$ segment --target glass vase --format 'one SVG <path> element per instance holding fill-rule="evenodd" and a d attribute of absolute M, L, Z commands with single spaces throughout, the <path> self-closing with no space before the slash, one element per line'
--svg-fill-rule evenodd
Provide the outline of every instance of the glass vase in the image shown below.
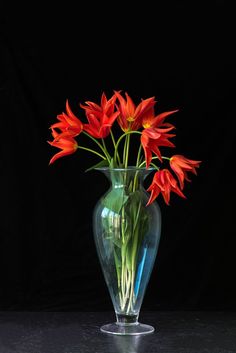
<path fill-rule="evenodd" d="M 110 188 L 101 198 L 98 202 L 94 210 L 93 217 L 93 228 L 94 236 L 97 252 L 116 315 L 116 322 L 104 325 L 100 328 L 102 332 L 121 335 L 134 335 L 145 334 L 153 332 L 154 328 L 150 325 L 142 324 L 138 322 L 139 313 L 155 260 L 159 244 L 161 227 L 161 216 L 160 209 L 156 201 L 147 207 L 146 205 L 150 196 L 145 190 L 143 186 L 143 182 L 145 178 L 153 169 L 129 167 L 124 169 L 114 168 L 98 168 L 96 169 L 104 173 L 110 182 Z"/>

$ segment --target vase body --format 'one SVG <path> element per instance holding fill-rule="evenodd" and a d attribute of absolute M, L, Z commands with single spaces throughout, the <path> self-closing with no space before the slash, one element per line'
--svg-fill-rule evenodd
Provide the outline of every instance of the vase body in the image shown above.
<path fill-rule="evenodd" d="M 98 202 L 94 210 L 93 217 L 93 230 L 96 247 L 101 266 L 114 308 L 117 320 L 115 323 L 105 325 L 100 329 L 104 332 L 123 335 L 132 335 L 153 332 L 154 328 L 148 325 L 140 324 L 138 320 L 140 309 L 155 260 L 159 244 L 161 228 L 161 214 L 158 204 L 155 202 L 148 206 L 146 205 L 150 196 L 144 189 L 143 184 L 145 178 L 152 170 L 140 169 L 133 167 L 129 167 L 125 169 L 100 168 L 110 181 L 110 188 Z"/>

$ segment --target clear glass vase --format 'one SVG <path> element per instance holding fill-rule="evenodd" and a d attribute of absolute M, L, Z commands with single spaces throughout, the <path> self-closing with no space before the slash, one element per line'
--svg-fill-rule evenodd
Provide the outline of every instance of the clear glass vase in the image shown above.
<path fill-rule="evenodd" d="M 156 201 L 147 207 L 146 205 L 150 196 L 145 190 L 143 186 L 143 182 L 145 178 L 153 169 L 129 167 L 125 169 L 111 168 L 97 168 L 97 170 L 102 171 L 111 182 L 110 188 L 98 202 L 94 210 L 93 219 L 93 228 L 96 247 L 98 255 L 103 272 L 109 291 L 116 315 L 116 322 L 102 326 L 100 331 L 108 333 L 122 335 L 135 335 L 152 333 L 155 329 L 151 326 L 139 323 L 138 319 L 141 306 L 157 253 L 160 238 L 161 224 L 161 216 L 160 209 Z"/>

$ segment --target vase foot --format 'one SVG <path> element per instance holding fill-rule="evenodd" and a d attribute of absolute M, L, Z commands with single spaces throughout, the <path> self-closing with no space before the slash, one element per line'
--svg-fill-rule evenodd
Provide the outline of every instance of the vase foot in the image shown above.
<path fill-rule="evenodd" d="M 117 335 L 143 335 L 153 333 L 155 329 L 152 326 L 140 323 L 130 324 L 123 324 L 117 323 L 113 323 L 104 325 L 99 329 L 104 333 L 105 333 Z"/>

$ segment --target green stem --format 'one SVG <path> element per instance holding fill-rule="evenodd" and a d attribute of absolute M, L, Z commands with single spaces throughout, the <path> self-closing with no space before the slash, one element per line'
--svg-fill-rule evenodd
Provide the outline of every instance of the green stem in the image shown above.
<path fill-rule="evenodd" d="M 130 141 L 130 135 L 131 137 L 130 133 L 128 136 L 127 134 L 127 140 L 126 149 L 125 164 L 125 168 L 129 167 L 128 166 L 129 153 Z"/>
<path fill-rule="evenodd" d="M 110 133 L 114 148 L 115 150 L 116 143 L 113 132 L 112 131 L 111 129 L 110 132 Z M 118 151 L 117 152 L 117 157 L 119 165 L 121 165 L 121 162 L 120 157 Z"/>
<path fill-rule="evenodd" d="M 140 163 L 138 167 L 140 168 L 146 164 L 146 161 L 142 161 L 144 162 Z"/>
<path fill-rule="evenodd" d="M 139 165 L 141 155 L 142 149 L 142 145 L 140 144 L 137 156 L 136 165 L 137 168 Z M 135 174 L 134 179 L 133 188 L 133 192 L 135 192 L 137 186 L 138 174 L 139 173 L 138 170 Z"/>
<path fill-rule="evenodd" d="M 157 172 L 158 171 L 161 169 L 153 163 L 150 163 L 151 167 L 152 165 L 156 170 L 157 168 Z"/>
<path fill-rule="evenodd" d="M 127 139 L 127 134 L 125 137 L 125 140 L 123 148 L 123 166 L 125 163 L 125 157 L 126 153 Z"/>
<path fill-rule="evenodd" d="M 104 152 L 109 162 L 111 159 L 111 157 L 107 149 L 104 139 L 102 137 L 102 142 L 104 150 Z"/>
<path fill-rule="evenodd" d="M 79 149 L 85 150 L 92 153 L 97 155 L 103 159 L 106 160 L 107 158 L 96 151 L 92 150 L 92 149 L 81 146 L 78 146 Z"/>
<path fill-rule="evenodd" d="M 146 162 L 147 161 L 144 161 L 137 167 L 141 168 Z M 162 156 L 161 155 L 162 159 L 170 160 L 170 158 L 168 157 Z M 152 157 L 152 161 L 154 159 L 160 159 L 156 156 Z M 151 163 L 151 165 L 152 165 L 159 169 L 155 164 Z"/>
<path fill-rule="evenodd" d="M 127 314 L 128 314 L 130 309 L 132 309 L 133 300 L 134 292 L 134 285 L 135 273 L 137 258 L 138 249 L 138 245 L 140 241 L 140 236 L 139 231 L 140 233 L 139 224 L 139 219 L 141 208 L 141 203 L 140 201 L 138 207 L 134 221 L 133 236 L 132 241 L 131 260 L 131 283 L 129 297 L 129 301 L 127 309 Z"/>
<path fill-rule="evenodd" d="M 122 303 L 123 308 L 122 310 L 124 309 L 125 303 L 124 301 L 125 297 L 125 245 L 123 244 L 121 248 L 121 263 L 122 261 L 121 266 L 121 292 L 123 300 L 123 305 Z"/>
<path fill-rule="evenodd" d="M 130 134 L 140 134 L 141 136 L 141 132 L 137 131 L 129 131 L 121 135 L 116 144 L 114 154 L 114 159 L 116 162 L 118 150 L 119 145 L 123 138 Z"/>
<path fill-rule="evenodd" d="M 142 145 L 140 144 L 137 156 L 136 165 L 137 168 L 139 165 L 139 163 L 141 155 L 142 149 Z"/>
<path fill-rule="evenodd" d="M 129 310 L 132 309 L 133 298 L 134 294 L 134 272 L 135 271 L 131 270 L 131 283 L 129 297 L 129 303 L 127 309 L 127 314 L 129 314 Z"/>
<path fill-rule="evenodd" d="M 110 133 L 113 144 L 114 148 L 115 148 L 116 143 L 113 132 L 112 133 L 112 129 L 110 129 Z"/>
<path fill-rule="evenodd" d="M 151 165 L 158 170 L 161 169 L 155 165 L 155 164 L 151 162 L 150 165 Z M 138 167 L 140 168 L 145 165 L 146 161 L 143 161 Z M 154 156 L 153 160 L 155 158 Z"/>
<path fill-rule="evenodd" d="M 84 134 L 96 143 L 103 152 L 105 154 L 106 158 L 108 161 L 109 163 L 110 161 L 110 156 L 107 154 L 106 149 L 105 150 L 101 143 L 98 142 L 96 138 L 92 137 L 91 135 L 84 131 L 83 130 L 83 134 Z"/>

